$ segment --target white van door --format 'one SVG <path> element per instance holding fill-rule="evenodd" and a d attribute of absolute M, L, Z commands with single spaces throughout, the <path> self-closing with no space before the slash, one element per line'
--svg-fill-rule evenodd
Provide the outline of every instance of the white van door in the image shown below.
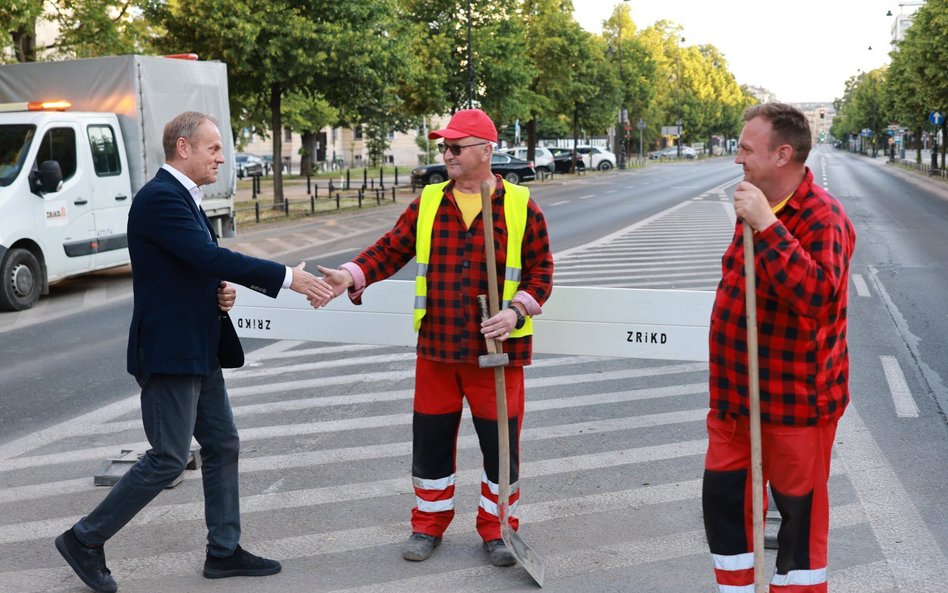
<path fill-rule="evenodd" d="M 91 197 L 94 207 L 95 239 L 95 269 L 101 269 L 125 264 L 129 261 L 126 230 L 129 207 L 132 200 L 127 164 L 122 146 L 122 138 L 116 122 L 103 121 L 86 123 L 84 143 L 87 148 L 83 151 L 90 161 Z"/>
<path fill-rule="evenodd" d="M 79 166 L 79 130 L 77 124 L 70 122 L 56 122 L 46 127 L 39 144 L 32 166 L 36 170 L 44 161 L 53 160 L 59 163 L 63 176 L 63 182 L 59 191 L 29 195 L 35 213 L 38 239 L 43 246 L 47 265 L 48 278 L 50 282 L 93 269 L 94 258 L 92 246 L 95 239 L 95 229 L 91 191 L 88 172 Z"/>

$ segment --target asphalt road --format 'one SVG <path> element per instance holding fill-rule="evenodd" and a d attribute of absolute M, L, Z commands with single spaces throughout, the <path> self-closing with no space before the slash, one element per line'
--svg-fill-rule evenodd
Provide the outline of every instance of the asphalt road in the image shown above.
<path fill-rule="evenodd" d="M 425 563 L 407 565 L 398 555 L 411 504 L 409 476 L 411 349 L 247 340 L 250 364 L 227 377 L 243 439 L 242 474 L 245 546 L 284 560 L 285 573 L 268 579 L 228 580 L 227 591 L 524 591 L 534 589 L 523 570 L 487 568 L 472 528 L 479 460 L 468 420 L 461 431 L 458 515 L 437 555 Z M 947 260 L 948 191 L 867 159 L 819 148 L 810 157 L 813 173 L 846 206 L 859 234 L 850 293 L 850 339 L 853 401 L 838 434 L 833 473 L 830 585 L 832 592 L 942 592 L 948 575 L 948 503 L 941 494 L 948 483 L 946 409 Z M 547 589 L 562 591 L 710 592 L 714 588 L 699 515 L 707 372 L 704 364 L 545 356 L 527 373 L 528 409 L 525 425 L 523 535 L 548 563 Z M 90 478 L 105 458 L 142 441 L 134 381 L 124 373 L 125 335 L 130 314 L 129 275 L 122 271 L 69 282 L 33 311 L 0 315 L 0 591 L 82 591 L 51 546 L 51 538 L 102 498 Z M 734 227 L 727 196 L 741 172 L 729 160 L 713 159 L 530 185 L 548 218 L 557 262 L 557 284 L 714 290 L 721 252 Z M 122 591 L 213 591 L 220 587 L 199 577 L 203 523 L 199 482 L 191 471 L 182 485 L 164 494 L 106 548 Z M 402 206 L 243 233 L 227 243 L 230 247 L 292 263 L 339 265 L 392 224 Z"/>

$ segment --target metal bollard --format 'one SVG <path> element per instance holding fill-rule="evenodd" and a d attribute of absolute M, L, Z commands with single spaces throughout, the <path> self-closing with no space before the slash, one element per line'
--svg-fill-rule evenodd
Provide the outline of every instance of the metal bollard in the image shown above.
<path fill-rule="evenodd" d="M 367 168 L 363 168 L 363 181 L 362 188 L 364 189 L 368 186 Z"/>
<path fill-rule="evenodd" d="M 398 168 L 396 165 L 394 168 L 394 185 L 397 186 L 398 184 Z"/>
<path fill-rule="evenodd" d="M 363 197 L 363 192 L 360 188 L 357 195 L 358 199 L 358 206 L 361 210 Z"/>
<path fill-rule="evenodd" d="M 345 189 L 348 190 L 350 189 L 350 171 L 347 167 L 346 174 Z"/>
<path fill-rule="evenodd" d="M 339 192 L 336 192 L 336 202 L 337 210 L 340 209 L 340 196 Z"/>
<path fill-rule="evenodd" d="M 385 190 L 381 188 L 377 189 L 376 190 L 376 199 L 377 205 L 380 205 L 381 201 L 381 193 Z"/>
<path fill-rule="evenodd" d="M 315 214 L 315 196 L 311 196 L 310 201 L 311 209 L 311 213 L 314 214 Z"/>
<path fill-rule="evenodd" d="M 307 173 L 307 195 L 312 195 L 311 186 L 311 174 Z"/>
<path fill-rule="evenodd" d="M 259 202 L 255 202 L 254 204 L 255 212 L 255 217 L 256 223 L 260 224 L 260 206 Z"/>
<path fill-rule="evenodd" d="M 285 216 L 288 218 L 290 214 L 289 209 L 289 199 L 284 198 L 284 206 Z"/>
<path fill-rule="evenodd" d="M 396 200 L 396 194 L 395 187 L 392 187 L 392 201 L 395 202 Z"/>
<path fill-rule="evenodd" d="M 384 191 L 384 168 L 380 166 L 379 182 L 380 180 L 380 186 Z"/>

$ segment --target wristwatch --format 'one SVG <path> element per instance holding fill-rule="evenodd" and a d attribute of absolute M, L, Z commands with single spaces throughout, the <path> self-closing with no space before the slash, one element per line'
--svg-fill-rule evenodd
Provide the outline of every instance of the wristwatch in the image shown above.
<path fill-rule="evenodd" d="M 507 307 L 513 310 L 517 316 L 517 320 L 516 322 L 515 329 L 522 329 L 525 323 L 525 317 L 520 311 L 518 307 L 517 307 L 512 303 Z"/>

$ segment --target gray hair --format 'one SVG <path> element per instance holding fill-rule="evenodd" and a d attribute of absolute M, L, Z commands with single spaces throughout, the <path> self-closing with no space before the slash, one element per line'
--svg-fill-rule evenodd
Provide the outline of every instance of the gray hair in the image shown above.
<path fill-rule="evenodd" d="M 197 128 L 205 121 L 209 121 L 217 125 L 217 119 L 211 115 L 194 111 L 187 111 L 178 115 L 166 124 L 163 130 L 162 143 L 166 162 L 172 160 L 176 157 L 176 146 L 178 138 L 185 138 L 190 144 Z"/>

